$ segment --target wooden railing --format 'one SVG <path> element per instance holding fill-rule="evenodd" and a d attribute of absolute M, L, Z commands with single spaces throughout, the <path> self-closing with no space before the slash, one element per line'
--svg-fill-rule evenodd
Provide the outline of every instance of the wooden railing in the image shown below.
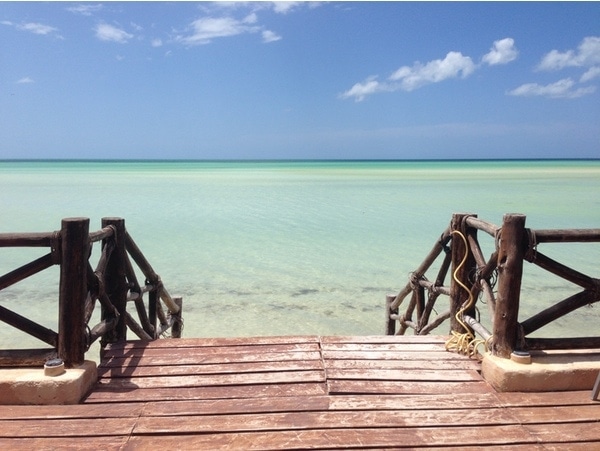
<path fill-rule="evenodd" d="M 600 242 L 600 229 L 554 230 L 533 230 L 525 227 L 525 216 L 520 214 L 505 214 L 501 228 L 470 214 L 454 214 L 449 225 L 420 266 L 412 273 L 406 286 L 396 295 L 389 295 L 386 300 L 386 333 L 402 335 L 410 328 L 418 335 L 426 335 L 449 318 L 451 335 L 463 341 L 462 352 L 476 354 L 480 345 L 485 345 L 494 355 L 509 358 L 513 351 L 600 348 L 600 336 L 563 338 L 534 338 L 527 335 L 579 308 L 598 302 L 600 298 L 600 280 L 586 275 L 548 257 L 539 251 L 539 244 L 547 243 Z M 520 296 L 524 262 L 533 264 L 580 287 L 582 291 L 560 301 L 519 323 Z M 491 332 L 477 319 L 477 298 L 482 296 L 489 309 L 492 326 Z M 484 232 L 494 240 L 492 254 L 486 259 L 478 241 L 477 231 Z M 436 302 L 441 294 L 449 297 L 448 307 L 431 318 Z M 427 278 L 426 273 L 441 255 L 442 260 L 433 280 Z M 405 311 L 400 315 L 401 303 L 410 295 Z"/>
<path fill-rule="evenodd" d="M 89 233 L 89 218 L 68 218 L 62 220 L 60 231 L 49 233 L 0 233 L 0 247 L 36 247 L 49 248 L 49 253 L 0 277 L 0 291 L 54 265 L 60 265 L 58 305 L 58 331 L 51 330 L 5 307 L 0 304 L 0 320 L 50 345 L 52 349 L 0 350 L 0 366 L 26 366 L 39 365 L 48 359 L 58 357 L 69 367 L 83 363 L 86 352 L 94 342 L 100 338 L 101 349 L 108 343 L 127 340 L 127 327 L 141 339 L 152 340 L 164 335 L 169 329 L 173 338 L 181 337 L 182 328 L 182 298 L 171 298 L 157 275 L 125 228 L 125 221 L 121 218 L 103 218 L 101 230 Z M 91 268 L 90 258 L 93 244 L 101 241 L 101 252 L 96 269 Z M 97 301 L 101 304 L 100 322 L 92 327 L 88 326 Z M 145 278 L 143 286 L 138 282 L 132 260 L 142 272 Z M 128 301 L 134 302 L 139 324 L 127 310 Z M 148 292 L 148 309 L 142 298 Z"/>

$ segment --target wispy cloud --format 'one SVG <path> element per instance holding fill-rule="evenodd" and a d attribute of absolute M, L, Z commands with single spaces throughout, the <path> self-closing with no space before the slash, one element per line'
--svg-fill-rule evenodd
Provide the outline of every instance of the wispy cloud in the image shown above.
<path fill-rule="evenodd" d="M 600 65 L 600 37 L 593 36 L 584 38 L 576 50 L 568 50 L 564 52 L 553 50 L 544 56 L 538 66 L 538 70 L 559 70 L 568 67 L 588 67 L 596 65 Z"/>
<path fill-rule="evenodd" d="M 344 99 L 349 98 L 354 98 L 358 102 L 363 101 L 368 96 L 380 92 L 396 90 L 389 84 L 377 81 L 377 76 L 372 75 L 362 82 L 354 84 L 351 88 L 340 95 L 340 97 Z"/>
<path fill-rule="evenodd" d="M 230 17 L 203 17 L 192 22 L 189 34 L 177 36 L 176 40 L 187 45 L 201 45 L 210 43 L 213 39 L 234 36 L 246 33 L 254 33 L 260 31 L 260 27 L 256 26 L 257 17 L 254 12 L 240 20 Z"/>
<path fill-rule="evenodd" d="M 18 29 L 31 32 L 35 34 L 46 35 L 51 34 L 59 30 L 54 27 L 39 23 L 35 23 L 31 22 L 20 25 L 16 25 Z"/>
<path fill-rule="evenodd" d="M 102 23 L 95 26 L 96 37 L 103 41 L 107 41 L 121 43 L 126 43 L 129 39 L 133 38 L 133 35 L 121 29 L 109 24 Z"/>
<path fill-rule="evenodd" d="M 58 32 L 58 28 L 45 24 L 35 22 L 31 22 L 19 24 L 16 24 L 12 22 L 7 20 L 0 21 L 0 23 L 4 25 L 14 27 L 19 30 L 28 32 L 39 35 L 47 35 L 52 36 L 59 39 L 64 39 Z"/>
<path fill-rule="evenodd" d="M 282 14 L 286 14 L 298 8 L 304 2 L 294 1 L 281 1 L 277 2 L 270 2 L 274 11 Z"/>
<path fill-rule="evenodd" d="M 67 7 L 66 10 L 73 13 L 78 14 L 85 16 L 90 16 L 99 11 L 103 9 L 103 4 L 78 4 L 76 5 Z"/>
<path fill-rule="evenodd" d="M 262 33 L 263 42 L 268 43 L 278 41 L 282 39 L 283 38 L 274 32 L 269 30 L 264 30 Z"/>
<path fill-rule="evenodd" d="M 28 77 L 24 77 L 20 79 L 15 83 L 20 84 L 29 84 L 34 83 L 34 80 L 32 78 Z"/>
<path fill-rule="evenodd" d="M 234 1 L 220 1 L 206 4 L 202 4 L 201 8 L 208 13 L 212 11 L 223 10 L 231 11 L 238 10 L 250 10 L 254 12 L 265 11 L 272 11 L 278 14 L 287 14 L 298 10 L 305 7 L 312 9 L 319 7 L 324 2 L 314 1 L 260 1 L 256 2 Z"/>
<path fill-rule="evenodd" d="M 305 7 L 312 9 L 320 6 L 320 2 L 285 1 L 281 2 L 219 2 L 203 4 L 199 7 L 206 15 L 193 21 L 187 29 L 176 35 L 175 41 L 188 46 L 203 45 L 210 44 L 214 39 L 231 37 L 246 34 L 260 33 L 263 43 L 271 43 L 282 39 L 281 34 L 267 28 L 259 22 L 258 14 L 269 11 L 284 15 L 289 14 Z"/>
<path fill-rule="evenodd" d="M 543 56 L 536 69 L 540 71 L 556 71 L 568 68 L 588 68 L 580 77 L 578 83 L 570 77 L 561 79 L 553 83 L 542 85 L 535 83 L 526 83 L 508 92 L 509 95 L 518 96 L 541 96 L 551 98 L 563 98 L 572 99 L 592 94 L 597 90 L 597 86 L 578 86 L 578 84 L 586 83 L 600 76 L 600 37 L 592 36 L 584 38 L 576 50 L 572 49 L 563 52 L 556 50 L 552 50 Z"/>
<path fill-rule="evenodd" d="M 378 76 L 371 76 L 362 82 L 357 83 L 339 96 L 343 99 L 353 98 L 358 102 L 362 101 L 368 96 L 380 92 L 390 92 L 401 90 L 409 92 L 429 84 L 437 83 L 454 78 L 467 78 L 481 66 L 473 62 L 472 58 L 456 51 L 451 51 L 442 59 L 438 59 L 425 63 L 416 62 L 411 66 L 403 66 L 396 70 L 386 80 L 381 82 L 377 80 Z M 518 54 L 512 38 L 507 38 L 495 41 L 490 51 L 482 57 L 482 62 L 490 65 L 505 64 L 516 59 Z"/>
<path fill-rule="evenodd" d="M 581 76 L 580 81 L 582 83 L 590 81 L 595 78 L 600 77 L 600 66 L 595 66 L 589 69 Z"/>
<path fill-rule="evenodd" d="M 553 98 L 576 98 L 596 92 L 596 86 L 581 87 L 576 88 L 576 82 L 570 78 L 566 78 L 547 85 L 542 85 L 535 83 L 530 83 L 524 84 L 508 92 L 509 95 L 518 96 L 541 96 Z"/>
<path fill-rule="evenodd" d="M 143 31 L 143 27 L 140 25 L 134 22 L 130 22 L 131 27 L 135 30 L 139 32 Z"/>

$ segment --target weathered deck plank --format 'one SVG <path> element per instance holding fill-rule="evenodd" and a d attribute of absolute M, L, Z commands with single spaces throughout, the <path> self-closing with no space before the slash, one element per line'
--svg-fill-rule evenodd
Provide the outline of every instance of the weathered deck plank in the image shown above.
<path fill-rule="evenodd" d="M 458 447 L 471 445 L 485 447 L 496 444 L 502 445 L 511 444 L 537 444 L 536 438 L 524 429 L 511 425 L 509 426 L 489 426 L 477 428 L 463 426 L 451 428 L 423 427 L 417 429 L 400 427 L 380 429 L 376 427 L 368 428 L 342 428 L 253 432 L 221 433 L 186 435 L 184 439 L 171 435 L 153 436 L 135 435 L 128 443 L 126 449 L 146 449 L 150 446 L 162 448 L 180 447 L 183 439 L 187 449 L 242 449 L 247 450 L 270 449 L 322 449 L 340 449 L 395 448 L 439 447 L 448 446 Z"/>
<path fill-rule="evenodd" d="M 160 365 L 129 367 L 125 370 L 112 366 L 108 368 L 99 368 L 98 373 L 99 377 L 104 379 L 115 378 L 128 378 L 170 376 L 225 374 L 266 373 L 274 373 L 290 371 L 322 371 L 322 365 L 319 360 L 300 360 L 277 362 L 260 362 L 228 363 L 226 364 L 218 363 L 199 365 L 188 365 L 182 364 L 175 366 Z"/>
<path fill-rule="evenodd" d="M 267 383 L 288 383 L 311 382 L 324 382 L 325 378 L 324 371 L 318 370 L 316 371 L 261 372 L 238 374 L 200 374 L 184 376 L 165 376 L 137 377 L 119 377 L 111 378 L 109 382 L 104 382 L 104 379 L 99 380 L 101 384 L 110 384 L 110 386 L 115 388 L 134 389 L 142 388 L 153 389 L 159 389 L 171 387 L 195 387 L 210 386 L 253 385 Z"/>
<path fill-rule="evenodd" d="M 96 451 L 100 450 L 107 451 L 116 451 L 124 449 L 130 439 L 130 435 L 118 436 L 109 436 L 101 437 L 88 435 L 84 437 L 40 437 L 18 438 L 0 438 L 0 447 L 3 449 L 9 449 L 12 451 L 29 451 L 33 450 L 40 451 L 67 450 L 88 451 Z"/>
<path fill-rule="evenodd" d="M 435 427 L 454 427 L 467 424 L 473 427 L 512 425 L 518 424 L 518 420 L 508 412 L 490 409 L 459 409 L 414 411 L 410 410 L 390 411 L 312 411 L 252 414 L 238 414 L 234 416 L 212 415 L 162 416 L 145 416 L 139 419 L 133 434 L 155 434 L 174 433 L 187 434 L 212 432 L 216 430 L 227 432 L 278 431 L 324 429 L 341 427 L 356 429 L 376 427 L 383 428 L 402 426 L 409 428 L 421 427 L 425 424 L 435 425 Z"/>
<path fill-rule="evenodd" d="M 1 406 L 0 411 L 0 446 L 7 449 L 211 449 L 352 449 L 385 448 L 530 450 L 541 449 L 592 449 L 600 446 L 600 403 L 591 400 L 588 392 L 530 393 L 497 393 L 480 377 L 478 361 L 444 351 L 444 337 L 311 337 L 271 337 L 164 340 L 153 342 L 131 342 L 109 346 L 99 369 L 99 382 L 81 405 L 73 406 Z"/>
<path fill-rule="evenodd" d="M 187 353 L 177 353 L 177 365 L 199 365 L 218 364 L 241 363 L 276 362 L 298 361 L 309 360 L 321 360 L 321 354 L 318 349 L 310 351 L 297 351 L 275 352 L 264 353 L 264 352 L 229 353 L 199 354 L 192 348 L 188 348 Z M 115 368 L 124 369 L 132 367 L 137 368 L 143 366 L 166 366 L 173 365 L 174 358 L 173 354 L 167 353 L 148 355 L 141 353 L 137 356 L 119 357 L 112 357 L 104 362 L 103 366 L 106 368 Z"/>
<path fill-rule="evenodd" d="M 326 383 L 298 383 L 296 384 L 266 384 L 237 386 L 187 387 L 174 387 L 155 389 L 117 388 L 110 386 L 98 385 L 86 399 L 85 403 L 106 403 L 136 401 L 148 401 L 153 402 L 187 400 L 216 399 L 228 399 L 275 398 L 287 396 L 310 396 L 327 394 Z"/>
<path fill-rule="evenodd" d="M 0 420 L 0 437 L 84 437 L 92 435 L 99 436 L 130 435 L 139 419 L 134 417 L 108 418 L 101 418 L 95 417 L 92 422 L 89 418 L 74 418 L 48 419 L 36 418 L 34 422 L 29 419 L 11 420 Z"/>

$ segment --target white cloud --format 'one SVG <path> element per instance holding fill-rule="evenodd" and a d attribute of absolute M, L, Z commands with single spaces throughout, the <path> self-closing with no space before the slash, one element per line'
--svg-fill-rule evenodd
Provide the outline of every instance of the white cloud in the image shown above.
<path fill-rule="evenodd" d="M 15 83 L 20 84 L 27 84 L 34 83 L 34 81 L 32 78 L 28 77 L 25 77 L 20 79 Z"/>
<path fill-rule="evenodd" d="M 407 66 L 401 67 L 388 78 L 392 81 L 400 81 L 401 88 L 407 91 L 411 91 L 427 84 L 436 83 L 451 78 L 461 77 L 466 78 L 474 71 L 476 67 L 470 57 L 464 56 L 459 52 L 449 52 L 443 60 L 439 59 L 431 61 L 424 65 L 418 62 L 411 67 Z"/>
<path fill-rule="evenodd" d="M 518 51 L 514 45 L 514 40 L 511 38 L 507 38 L 493 42 L 493 46 L 487 54 L 482 57 L 482 61 L 490 65 L 505 64 L 510 62 L 516 59 L 518 55 Z"/>
<path fill-rule="evenodd" d="M 151 41 L 151 46 L 154 47 L 161 47 L 163 44 L 162 40 L 160 38 L 156 38 Z"/>
<path fill-rule="evenodd" d="M 103 4 L 78 4 L 78 5 L 67 7 L 66 10 L 73 13 L 82 15 L 86 16 L 90 16 L 94 13 L 99 11 L 103 8 Z"/>
<path fill-rule="evenodd" d="M 121 29 L 109 24 L 102 23 L 97 25 L 95 29 L 96 33 L 96 37 L 101 40 L 121 43 L 125 43 L 134 36 L 130 34 Z"/>
<path fill-rule="evenodd" d="M 277 2 L 272 2 L 273 8 L 273 10 L 277 13 L 286 14 L 292 11 L 304 3 L 305 2 L 293 1 L 275 1 Z"/>
<path fill-rule="evenodd" d="M 178 36 L 177 40 L 187 45 L 198 45 L 207 44 L 216 38 L 229 37 L 246 33 L 253 33 L 259 31 L 260 27 L 252 25 L 257 21 L 257 15 L 253 13 L 241 20 L 230 17 L 204 17 L 196 20 L 191 24 L 192 32 L 186 36 Z"/>
<path fill-rule="evenodd" d="M 472 58 L 456 51 L 449 51 L 443 59 L 437 59 L 423 64 L 417 61 L 411 66 L 403 66 L 398 69 L 384 82 L 377 81 L 374 75 L 362 82 L 354 84 L 351 88 L 340 95 L 342 99 L 353 98 L 358 102 L 364 100 L 367 96 L 380 92 L 391 92 L 399 90 L 412 91 L 426 85 L 441 82 L 448 79 L 457 78 L 467 78 L 481 66 L 473 62 Z M 494 42 L 490 52 L 483 56 L 481 60 L 490 65 L 505 64 L 515 59 L 518 54 L 512 38 L 506 38 Z"/>
<path fill-rule="evenodd" d="M 579 83 L 586 83 L 600 76 L 600 37 L 594 36 L 588 36 L 583 39 L 576 50 L 571 49 L 563 52 L 554 49 L 543 56 L 536 70 L 554 71 L 569 68 L 588 68 L 579 79 Z M 597 86 L 584 86 L 578 87 L 576 81 L 569 77 L 546 85 L 541 85 L 537 83 L 526 83 L 508 92 L 509 95 L 518 96 L 540 96 L 552 98 L 577 98 L 595 93 Z"/>
<path fill-rule="evenodd" d="M 269 30 L 264 30 L 262 33 L 263 42 L 268 43 L 277 41 L 283 39 L 278 35 L 274 32 Z"/>
<path fill-rule="evenodd" d="M 377 81 L 375 76 L 371 76 L 363 82 L 357 83 L 354 85 L 347 91 L 341 94 L 340 97 L 344 99 L 354 97 L 355 101 L 358 102 L 362 101 L 369 95 L 375 94 L 375 93 L 387 90 L 385 84 L 382 84 Z"/>
<path fill-rule="evenodd" d="M 573 50 L 568 50 L 564 53 L 554 49 L 544 56 L 538 66 L 538 70 L 559 70 L 568 67 L 587 67 L 600 64 L 600 37 L 594 36 L 584 38 L 578 47 L 577 51 Z"/>
<path fill-rule="evenodd" d="M 596 66 L 592 67 L 588 70 L 581 76 L 580 81 L 582 83 L 589 81 L 595 78 L 600 77 L 600 66 Z"/>
<path fill-rule="evenodd" d="M 287 14 L 305 7 L 309 9 L 314 9 L 322 5 L 324 2 L 316 1 L 289 1 L 285 0 L 283 1 L 231 1 L 203 2 L 201 8 L 204 11 L 208 14 L 215 11 L 232 11 L 244 9 L 254 11 L 262 11 L 269 10 L 279 14 Z"/>
<path fill-rule="evenodd" d="M 314 9 L 320 6 L 322 2 L 288 1 L 264 2 L 218 1 L 220 2 L 201 2 L 199 8 L 206 15 L 194 21 L 185 32 L 181 32 L 175 37 L 175 41 L 191 46 L 209 44 L 215 39 L 235 36 L 245 34 L 260 33 L 264 44 L 282 39 L 281 35 L 267 29 L 259 23 L 258 13 L 269 11 L 279 14 L 288 14 L 303 8 Z M 234 16 L 245 12 L 250 14 L 241 19 Z"/>
<path fill-rule="evenodd" d="M 242 20 L 242 23 L 248 24 L 252 24 L 257 23 L 258 19 L 257 15 L 253 12 L 247 16 Z"/>
<path fill-rule="evenodd" d="M 30 22 L 21 24 L 16 24 L 10 21 L 4 20 L 0 22 L 2 25 L 13 26 L 18 30 L 30 32 L 35 34 L 47 36 L 48 35 L 52 36 L 58 39 L 65 39 L 58 33 L 58 29 L 49 25 L 34 22 Z"/>
<path fill-rule="evenodd" d="M 593 93 L 597 88 L 594 86 L 575 88 L 576 82 L 569 78 L 565 78 L 551 84 L 545 85 L 540 85 L 536 83 L 530 83 L 524 84 L 508 92 L 509 95 L 518 96 L 541 96 L 553 98 L 576 98 Z"/>
<path fill-rule="evenodd" d="M 59 30 L 56 28 L 51 26 L 38 23 L 28 23 L 16 26 L 18 29 L 31 32 L 35 34 L 46 35 L 54 33 Z"/>

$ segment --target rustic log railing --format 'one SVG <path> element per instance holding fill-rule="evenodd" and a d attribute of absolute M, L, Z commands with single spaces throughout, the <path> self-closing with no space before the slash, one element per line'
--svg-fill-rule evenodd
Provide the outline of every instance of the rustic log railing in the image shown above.
<path fill-rule="evenodd" d="M 0 305 L 0 320 L 38 339 L 52 347 L 46 349 L 0 350 L 0 366 L 26 366 L 39 365 L 50 358 L 59 357 L 68 368 L 83 363 L 87 351 L 94 342 L 100 338 L 101 349 L 108 343 L 126 340 L 128 328 L 142 340 L 153 340 L 165 335 L 170 329 L 171 337 L 178 338 L 182 332 L 182 298 L 170 296 L 162 282 L 125 228 L 125 221 L 121 218 L 102 218 L 102 227 L 99 231 L 89 232 L 89 218 L 67 218 L 62 221 L 60 231 L 48 233 L 0 233 L 0 247 L 35 247 L 50 248 L 49 253 L 0 277 L 0 291 L 54 265 L 60 265 L 58 305 L 58 332 L 54 331 Z M 93 244 L 101 241 L 101 253 L 95 270 L 90 261 Z M 100 303 L 100 322 L 92 327 L 88 326 L 95 309 L 96 301 Z M 139 320 L 139 324 L 127 310 L 128 301 L 134 302 Z M 145 277 L 143 286 L 138 283 L 132 260 Z M 148 292 L 148 309 L 142 298 Z"/>
<path fill-rule="evenodd" d="M 575 270 L 542 254 L 537 247 L 543 243 L 600 242 L 600 229 L 554 230 L 533 230 L 525 227 L 525 216 L 521 214 L 505 214 L 501 227 L 479 219 L 473 214 L 454 214 L 450 224 L 419 267 L 412 273 L 406 286 L 396 295 L 388 295 L 386 299 L 386 334 L 391 335 L 403 335 L 410 328 L 418 335 L 426 335 L 450 318 L 450 333 L 463 342 L 460 350 L 470 354 L 481 353 L 477 348 L 483 344 L 495 355 L 508 359 L 513 351 L 600 348 L 600 337 L 536 338 L 527 336 L 557 319 L 579 308 L 593 304 L 600 300 L 600 280 Z M 519 309 L 524 261 L 533 264 L 584 289 L 519 323 Z M 488 306 L 492 328 L 488 330 L 477 317 L 476 299 L 481 296 Z M 486 260 L 477 237 L 478 230 L 494 238 L 494 250 Z M 449 297 L 448 307 L 431 319 L 437 299 L 441 294 Z M 440 256 L 442 261 L 432 282 L 425 275 Z M 400 305 L 410 295 L 404 314 L 400 314 Z M 444 285 L 450 269 L 449 285 Z"/>

